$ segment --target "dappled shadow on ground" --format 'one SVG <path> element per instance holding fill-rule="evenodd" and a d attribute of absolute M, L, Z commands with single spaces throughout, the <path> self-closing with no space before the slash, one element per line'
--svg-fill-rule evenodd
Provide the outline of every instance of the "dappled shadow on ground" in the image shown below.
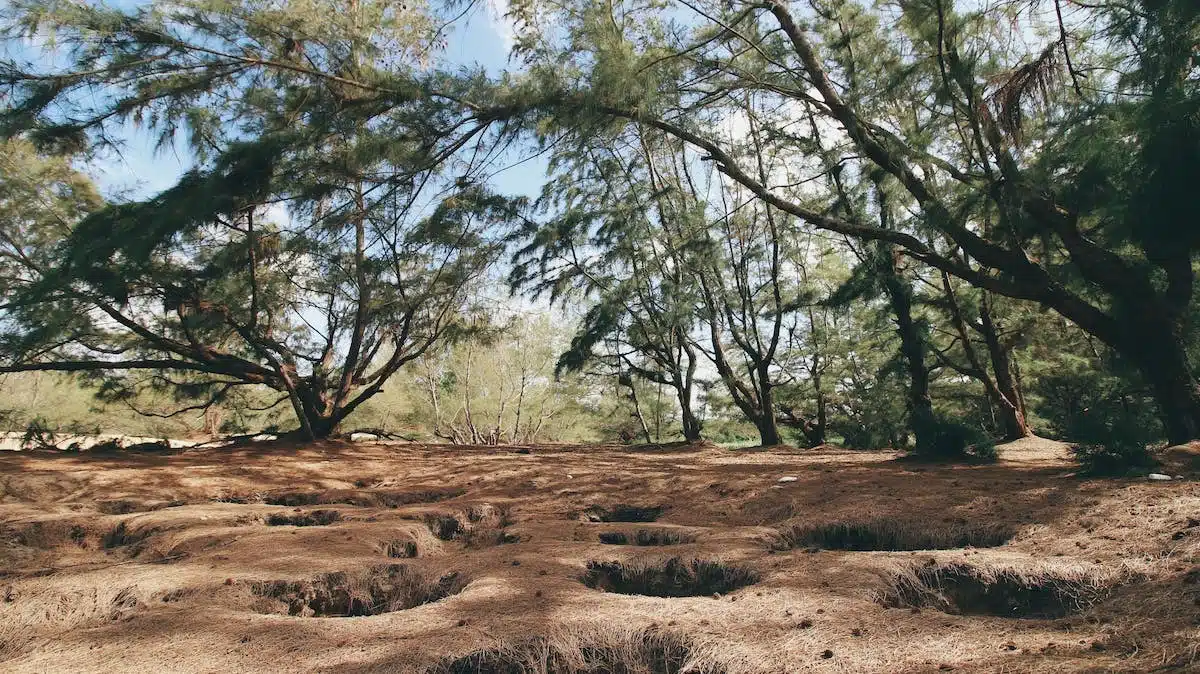
<path fill-rule="evenodd" d="M 1076 479 L 1057 446 L 1025 443 L 1014 460 L 986 466 L 941 466 L 897 462 L 893 454 L 821 450 L 728 451 L 709 446 L 468 448 L 425 445 L 321 443 L 301 448 L 278 442 L 168 454 L 4 453 L 0 459 L 0 660 L 12 671 L 181 668 L 194 670 L 417 671 L 492 662 L 508 651 L 585 672 L 588 661 L 674 672 L 684 665 L 733 672 L 814 670 L 878 672 L 993 669 L 996 663 L 1027 672 L 1143 667 L 1153 656 L 1172 663 L 1200 638 L 1200 521 L 1200 491 L 1194 483 L 1101 482 Z M 1124 580 L 1069 611 L 1033 610 L 1014 618 L 1008 605 L 1041 601 L 1029 578 L 1094 578 Z M 909 594 L 895 600 L 899 578 L 917 579 Z"/>

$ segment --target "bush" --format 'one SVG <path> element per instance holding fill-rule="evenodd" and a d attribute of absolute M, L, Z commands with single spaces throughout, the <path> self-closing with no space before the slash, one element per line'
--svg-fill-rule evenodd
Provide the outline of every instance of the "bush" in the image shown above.
<path fill-rule="evenodd" d="M 913 451 L 916 456 L 932 460 L 970 460 L 984 462 L 994 462 L 998 457 L 994 441 L 980 428 L 942 417 L 937 417 L 928 422 L 929 429 Z"/>
<path fill-rule="evenodd" d="M 1040 378 L 1035 390 L 1041 397 L 1037 412 L 1047 420 L 1051 432 L 1055 437 L 1075 444 L 1072 451 L 1083 475 L 1116 476 L 1147 473 L 1156 463 L 1149 448 L 1161 441 L 1161 428 L 1151 397 L 1131 380 L 1097 371 L 1069 372 L 1048 373 Z"/>

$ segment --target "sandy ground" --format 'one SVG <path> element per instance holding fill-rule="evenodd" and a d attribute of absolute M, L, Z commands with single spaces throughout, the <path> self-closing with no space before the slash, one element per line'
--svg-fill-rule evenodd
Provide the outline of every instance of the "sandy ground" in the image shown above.
<path fill-rule="evenodd" d="M 1032 438 L 1003 448 L 1001 462 L 988 466 L 930 466 L 897 461 L 892 454 L 835 450 L 724 450 L 709 446 L 652 448 L 588 447 L 471 448 L 415 445 L 324 445 L 178 450 L 168 455 L 25 452 L 0 455 L 0 670 L 15 672 L 76 671 L 325 671 L 857 672 L 1200 671 L 1200 481 L 1084 480 L 1073 476 L 1062 445 Z M 941 603 L 938 586 L 925 604 L 897 600 L 897 588 L 934 568 L 967 568 L 980 577 L 1020 577 L 1033 586 L 1088 588 L 1067 615 L 1023 617 L 1017 603 L 1010 614 L 972 615 L 977 606 Z M 887 521 L 903 534 L 985 525 L 1013 534 L 1002 546 L 912 551 L 835 550 L 781 545 L 780 533 L 817 525 Z M 670 560 L 713 562 L 752 584 L 715 592 L 697 580 L 694 596 L 659 597 L 620 593 L 619 583 L 585 578 L 590 561 L 651 568 Z M 418 587 L 424 604 L 357 618 L 320 615 L 323 598 L 358 597 L 357 609 L 383 610 L 373 591 L 380 583 Z M 601 544 L 600 534 L 623 533 L 633 541 L 639 532 L 675 545 Z M 653 522 L 593 521 L 633 513 Z"/>

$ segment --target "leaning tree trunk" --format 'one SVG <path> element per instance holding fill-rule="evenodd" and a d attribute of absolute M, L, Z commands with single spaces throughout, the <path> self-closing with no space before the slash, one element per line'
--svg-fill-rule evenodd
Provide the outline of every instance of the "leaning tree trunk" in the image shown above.
<path fill-rule="evenodd" d="M 994 321 L 991 312 L 988 294 L 984 292 L 980 304 L 980 314 L 984 337 L 993 369 L 1002 425 L 1006 440 L 1012 441 L 1033 435 L 1028 424 L 1024 402 L 1024 397 L 1015 373 L 1015 367 L 1011 357 L 1011 349 L 1002 344 L 999 335 L 999 328 Z"/>

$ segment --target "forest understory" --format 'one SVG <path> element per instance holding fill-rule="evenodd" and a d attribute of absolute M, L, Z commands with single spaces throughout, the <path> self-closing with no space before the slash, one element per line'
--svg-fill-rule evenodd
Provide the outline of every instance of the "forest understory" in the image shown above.
<path fill-rule="evenodd" d="M 900 459 L 898 453 L 789 448 L 729 450 L 710 445 L 457 447 L 419 444 L 269 443 L 232 448 L 174 450 L 166 454 L 6 452 L 0 458 L 0 668 L 5 671 L 654 672 L 1197 671 L 1200 656 L 1200 487 L 1193 476 L 1167 481 L 1082 479 L 1062 443 L 1032 438 L 1001 446 L 998 464 L 945 466 Z"/>

